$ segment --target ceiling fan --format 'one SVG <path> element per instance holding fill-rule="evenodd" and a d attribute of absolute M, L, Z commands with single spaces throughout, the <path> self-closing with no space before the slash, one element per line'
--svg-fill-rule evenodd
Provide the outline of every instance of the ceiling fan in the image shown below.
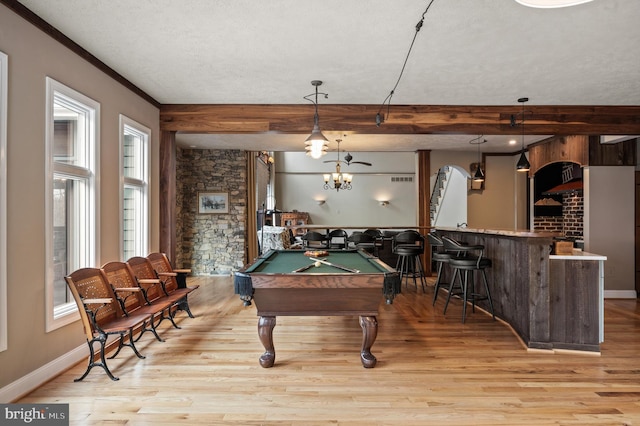
<path fill-rule="evenodd" d="M 336 164 L 342 163 L 346 164 L 348 166 L 351 164 L 362 164 L 368 166 L 372 166 L 372 163 L 360 161 L 351 161 L 353 160 L 353 156 L 349 153 L 344 157 L 344 161 L 340 159 L 340 142 L 342 142 L 342 139 L 336 139 L 338 146 L 337 150 L 338 154 L 338 160 L 327 160 L 323 162 L 327 163 L 332 162 L 338 163 Z"/>

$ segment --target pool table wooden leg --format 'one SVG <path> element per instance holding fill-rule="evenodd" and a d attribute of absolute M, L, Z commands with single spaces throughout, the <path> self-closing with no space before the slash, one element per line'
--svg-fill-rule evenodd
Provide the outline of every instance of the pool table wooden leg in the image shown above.
<path fill-rule="evenodd" d="M 273 366 L 275 361 L 275 351 L 273 343 L 273 330 L 276 324 L 276 316 L 261 316 L 258 323 L 258 334 L 261 342 L 265 348 L 265 351 L 259 359 L 260 365 L 264 368 L 269 368 Z"/>
<path fill-rule="evenodd" d="M 361 359 L 362 363 L 365 368 L 371 368 L 375 367 L 377 360 L 370 350 L 377 336 L 378 324 L 375 316 L 360 316 L 359 323 L 363 330 L 363 338 L 361 354 Z"/>

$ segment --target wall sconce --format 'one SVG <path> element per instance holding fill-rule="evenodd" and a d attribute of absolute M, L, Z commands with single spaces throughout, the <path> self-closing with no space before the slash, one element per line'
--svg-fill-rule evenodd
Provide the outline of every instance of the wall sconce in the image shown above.
<path fill-rule="evenodd" d="M 316 203 L 320 206 L 324 205 L 326 202 L 326 200 L 320 199 L 315 201 L 317 202 Z"/>
<path fill-rule="evenodd" d="M 385 207 L 389 205 L 389 201 L 385 200 L 380 200 L 379 202 L 380 206 Z"/>

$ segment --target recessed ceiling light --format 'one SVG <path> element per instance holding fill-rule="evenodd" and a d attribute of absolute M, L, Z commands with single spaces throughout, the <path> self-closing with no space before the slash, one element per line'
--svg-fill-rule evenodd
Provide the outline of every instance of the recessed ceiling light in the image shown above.
<path fill-rule="evenodd" d="M 509 140 L 509 145 L 514 145 L 518 142 L 514 139 L 510 139 L 512 140 Z"/>
<path fill-rule="evenodd" d="M 515 0 L 519 3 L 526 6 L 540 8 L 557 8 L 564 7 L 573 6 L 585 3 L 592 1 L 593 0 Z"/>

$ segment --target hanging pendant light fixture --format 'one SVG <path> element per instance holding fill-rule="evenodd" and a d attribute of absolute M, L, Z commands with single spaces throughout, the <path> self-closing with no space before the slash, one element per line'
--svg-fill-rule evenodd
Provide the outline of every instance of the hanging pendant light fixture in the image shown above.
<path fill-rule="evenodd" d="M 528 172 L 530 169 L 530 164 L 525 154 L 525 149 L 524 145 L 525 133 L 524 127 L 525 119 L 525 113 L 524 104 L 530 99 L 526 97 L 518 98 L 518 102 L 522 104 L 522 118 L 521 122 L 522 138 L 522 148 L 520 157 L 517 164 L 516 168 L 518 172 Z M 515 115 L 511 115 L 511 126 L 514 127 L 516 126 L 516 119 Z"/>
<path fill-rule="evenodd" d="M 315 159 L 319 159 L 327 153 L 328 140 L 322 133 L 319 127 L 318 104 L 318 87 L 324 83 L 318 80 L 314 80 L 310 83 L 315 87 L 315 100 L 309 99 L 314 93 L 308 95 L 303 98 L 313 103 L 315 107 L 314 120 L 314 125 L 310 135 L 305 142 L 305 146 L 306 154 Z M 328 94 L 324 93 L 320 93 L 326 98 L 328 98 Z"/>
<path fill-rule="evenodd" d="M 557 8 L 573 6 L 579 5 L 585 3 L 592 1 L 593 0 L 517 0 L 515 1 L 525 6 L 537 8 Z"/>
<path fill-rule="evenodd" d="M 485 175 L 483 171 L 481 166 L 480 145 L 485 143 L 488 141 L 485 139 L 483 139 L 483 134 L 475 138 L 468 142 L 473 145 L 477 145 L 478 157 L 478 165 L 474 174 L 472 178 L 475 182 L 483 182 L 485 179 Z"/>

